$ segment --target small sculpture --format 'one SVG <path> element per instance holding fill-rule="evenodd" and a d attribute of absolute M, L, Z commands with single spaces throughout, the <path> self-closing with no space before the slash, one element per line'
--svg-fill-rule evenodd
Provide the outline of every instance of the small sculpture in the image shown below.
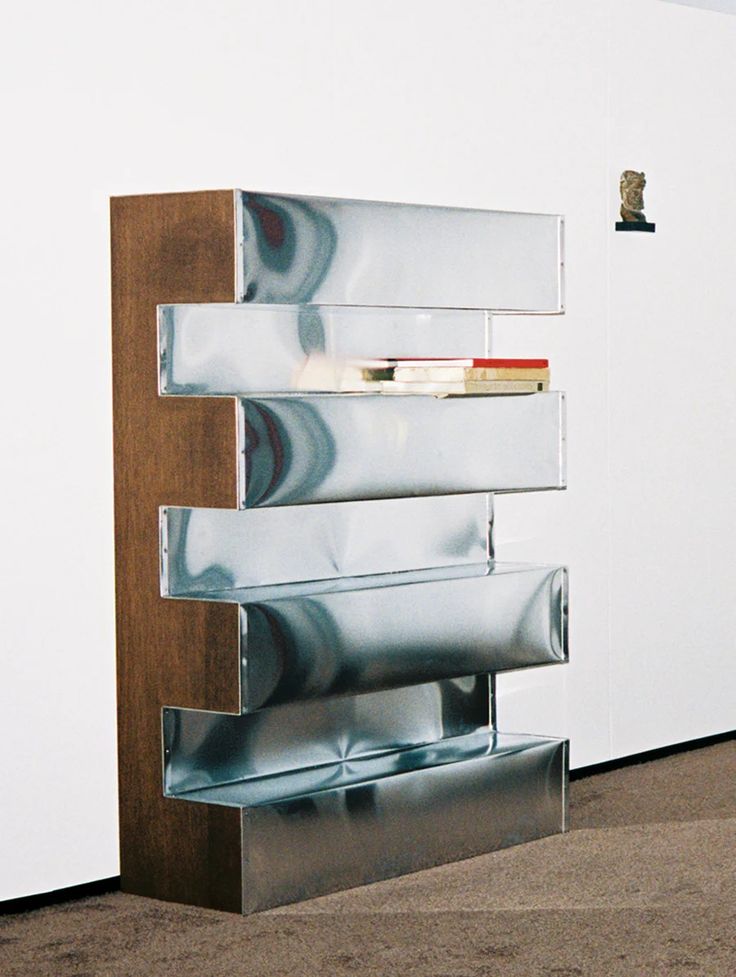
<path fill-rule="evenodd" d="M 645 173 L 631 170 L 626 170 L 621 173 L 620 182 L 621 205 L 620 212 L 623 222 L 637 222 L 646 223 L 646 217 L 644 213 L 644 204 L 643 191 L 646 184 Z"/>

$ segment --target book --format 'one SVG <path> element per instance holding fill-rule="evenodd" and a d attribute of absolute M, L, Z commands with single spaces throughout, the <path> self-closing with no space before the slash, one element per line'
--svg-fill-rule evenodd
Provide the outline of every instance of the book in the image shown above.
<path fill-rule="evenodd" d="M 407 382 L 429 381 L 442 382 L 463 381 L 522 380 L 550 381 L 550 372 L 548 368 L 487 367 L 441 366 L 417 367 L 406 367 L 402 365 L 394 368 L 391 378 L 396 381 Z M 384 375 L 379 376 L 377 371 L 375 379 L 390 379 Z M 373 371 L 367 370 L 367 374 L 373 379 Z"/>
<path fill-rule="evenodd" d="M 437 396 L 450 396 L 476 394 L 492 395 L 501 394 L 525 394 L 541 392 L 549 389 L 549 380 L 474 380 L 470 379 L 446 382 L 418 381 L 407 382 L 393 381 L 383 381 L 379 383 L 380 392 L 388 394 L 429 394 Z"/>
<path fill-rule="evenodd" d="M 493 358 L 413 359 L 360 359 L 340 360 L 320 354 L 310 355 L 294 377 L 295 389 L 331 392 L 436 392 L 419 388 L 438 387 L 437 394 L 514 392 L 525 393 L 549 389 L 548 360 L 516 360 Z"/>
<path fill-rule="evenodd" d="M 349 361 L 334 359 L 321 354 L 310 355 L 294 377 L 294 385 L 296 389 L 314 391 L 347 392 L 370 390 L 380 391 L 380 379 L 390 379 L 391 375 L 383 360 L 355 360 Z"/>
<path fill-rule="evenodd" d="M 459 357 L 451 358 L 440 358 L 426 357 L 424 358 L 388 358 L 374 361 L 364 360 L 353 360 L 352 362 L 368 365 L 372 362 L 380 364 L 385 367 L 392 366 L 396 368 L 421 368 L 454 367 L 500 369 L 506 368 L 521 369 L 549 369 L 549 359 L 497 358 L 463 358 Z"/>

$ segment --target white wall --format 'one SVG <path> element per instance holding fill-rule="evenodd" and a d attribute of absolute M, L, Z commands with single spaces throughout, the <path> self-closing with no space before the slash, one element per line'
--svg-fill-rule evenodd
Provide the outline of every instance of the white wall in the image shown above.
<path fill-rule="evenodd" d="M 636 74 L 613 58 L 609 165 L 610 183 L 628 160 L 640 160 L 651 187 L 647 205 L 657 225 L 655 237 L 612 235 L 610 253 L 610 466 L 612 564 L 610 577 L 612 738 L 614 756 L 736 727 L 734 556 L 736 537 L 736 384 L 732 373 L 736 357 L 736 115 L 736 18 L 655 4 L 643 9 L 628 0 L 629 10 L 636 9 L 643 36 L 666 37 L 666 44 L 652 44 Z"/>
<path fill-rule="evenodd" d="M 12 152 L 3 154 L 3 333 L 2 436 L 6 473 L 0 485 L 4 565 L 2 596 L 0 900 L 117 874 L 115 767 L 107 198 L 110 194 L 240 186 L 249 188 L 566 213 L 568 316 L 494 320 L 495 351 L 551 356 L 556 386 L 569 390 L 569 492 L 501 498 L 497 504 L 499 557 L 569 563 L 572 572 L 572 664 L 501 677 L 500 719 L 504 727 L 572 735 L 574 765 L 585 764 L 734 727 L 734 677 L 729 569 L 734 540 L 728 453 L 733 448 L 733 292 L 727 285 L 734 263 L 736 141 L 729 98 L 736 80 L 736 19 L 649 0 L 329 0 L 218 0 L 210 4 L 165 0 L 20 6 L 0 41 Z M 655 236 L 614 234 L 618 172 L 629 167 L 648 171 L 647 214 L 659 224 Z M 702 394 L 696 385 L 700 359 L 718 384 Z"/>
<path fill-rule="evenodd" d="M 736 14 L 736 0 L 667 0 L 667 2 L 678 3 L 686 5 L 708 9 L 732 14 Z"/>
<path fill-rule="evenodd" d="M 569 391 L 569 488 L 563 503 L 537 495 L 532 524 L 527 496 L 500 499 L 497 506 L 499 558 L 566 560 L 571 570 L 571 664 L 558 675 L 546 669 L 500 677 L 499 724 L 571 736 L 573 767 L 625 755 L 736 728 L 736 667 L 733 654 L 736 612 L 732 589 L 736 524 L 733 517 L 736 432 L 736 387 L 728 378 L 736 353 L 736 297 L 728 284 L 736 279 L 736 252 L 731 229 L 736 221 L 736 125 L 732 106 L 736 80 L 736 18 L 639 0 L 617 0 L 605 29 L 607 71 L 579 69 L 578 83 L 607 100 L 607 110 L 591 124 L 574 109 L 582 133 L 596 142 L 603 130 L 606 148 L 603 156 L 569 155 L 557 147 L 554 160 L 566 159 L 580 183 L 561 208 L 567 213 L 568 315 L 562 329 L 534 322 L 525 326 L 524 350 L 551 349 L 557 385 Z M 628 167 L 647 171 L 646 214 L 658 224 L 656 234 L 615 234 L 619 173 Z M 496 351 L 520 349 L 515 319 L 496 326 Z M 636 58 L 629 57 L 633 23 L 641 43 Z"/>

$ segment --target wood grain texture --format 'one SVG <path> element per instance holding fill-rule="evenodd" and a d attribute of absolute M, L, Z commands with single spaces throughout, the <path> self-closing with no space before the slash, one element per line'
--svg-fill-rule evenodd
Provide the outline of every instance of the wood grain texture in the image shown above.
<path fill-rule="evenodd" d="M 156 309 L 158 303 L 228 302 L 236 299 L 234 192 L 210 192 L 112 198 L 111 207 L 113 367 L 120 825 L 122 889 L 127 892 L 239 912 L 242 904 L 240 811 L 163 798 L 161 740 L 161 707 L 168 705 L 234 712 L 239 710 L 237 607 L 160 598 L 158 511 L 163 504 L 236 508 L 236 420 L 234 399 L 159 398 Z"/>

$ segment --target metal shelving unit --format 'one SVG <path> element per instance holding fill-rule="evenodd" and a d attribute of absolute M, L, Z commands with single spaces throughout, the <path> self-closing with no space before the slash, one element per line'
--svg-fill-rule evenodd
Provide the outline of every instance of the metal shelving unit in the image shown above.
<path fill-rule="evenodd" d="M 567 655 L 567 580 L 565 568 L 496 564 L 493 551 L 493 493 L 565 488 L 564 394 L 549 393 L 441 398 L 417 394 L 331 393 L 298 390 L 294 379 L 307 356 L 487 356 L 491 311 L 562 312 L 562 222 L 559 217 L 235 193 L 212 193 L 119 199 L 113 202 L 113 277 L 116 395 L 116 466 L 123 886 L 129 891 L 249 912 L 500 848 L 566 829 L 567 742 L 496 729 L 492 677 L 501 670 L 565 662 Z M 152 793 L 155 715 L 163 745 L 163 796 Z M 159 390 L 150 390 L 150 340 L 155 330 L 152 304 L 158 307 Z M 225 302 L 212 278 L 227 281 L 229 224 L 235 302 Z M 219 249 L 205 254 L 215 210 Z M 129 568 L 136 559 L 136 578 L 146 598 L 137 600 Z M 205 284 L 189 288 L 187 262 Z M 145 238 L 140 255 L 135 249 L 137 227 Z M 150 580 L 152 556 L 160 579 Z"/>

